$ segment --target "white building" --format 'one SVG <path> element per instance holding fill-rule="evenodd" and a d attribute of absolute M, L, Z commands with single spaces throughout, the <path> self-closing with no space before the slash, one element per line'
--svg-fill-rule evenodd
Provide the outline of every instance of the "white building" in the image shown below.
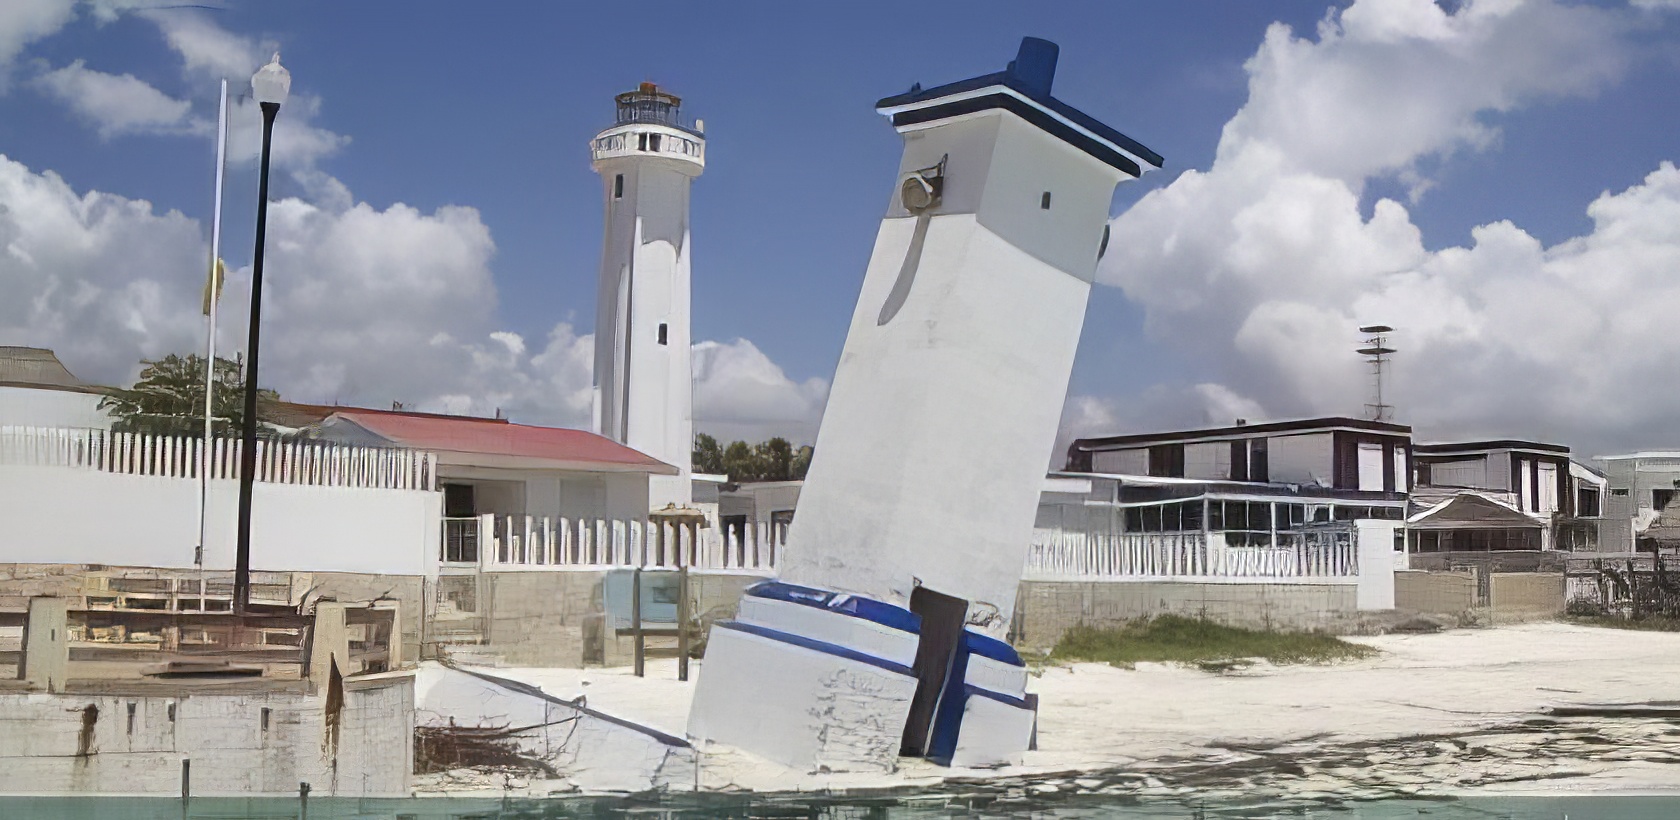
<path fill-rule="evenodd" d="M 591 144 L 593 167 L 603 180 L 605 221 L 596 327 L 595 428 L 598 433 L 677 467 L 676 475 L 652 479 L 649 500 L 655 509 L 670 504 L 687 507 L 693 496 L 690 482 L 693 439 L 690 292 L 689 194 L 691 181 L 703 172 L 705 144 L 699 121 L 689 125 L 680 118 L 680 98 L 646 82 L 638 90 L 618 95 L 616 125 L 598 134 Z"/>
<path fill-rule="evenodd" d="M 492 542 L 497 527 L 523 533 L 578 526 L 593 527 L 595 521 L 639 522 L 647 519 L 651 481 L 677 474 L 677 468 L 592 432 L 517 424 L 502 420 L 407 412 L 291 405 L 293 412 L 330 414 L 309 429 L 311 437 L 358 446 L 426 451 L 436 459 L 437 486 L 442 495 L 443 535 L 438 560 L 447 565 L 478 565 L 492 557 L 481 554 L 481 547 Z"/>
<path fill-rule="evenodd" d="M 15 346 L 0 346 L 0 426 L 59 427 L 109 429 L 112 418 L 98 405 L 111 391 L 82 381 L 71 374 L 50 349 Z"/>
<path fill-rule="evenodd" d="M 1607 494 L 1604 500 L 1599 549 L 1608 552 L 1628 552 L 1640 547 L 1651 548 L 1651 543 L 1641 543 L 1646 532 L 1680 495 L 1680 451 L 1641 451 L 1635 453 L 1597 457 L 1606 466 Z"/>

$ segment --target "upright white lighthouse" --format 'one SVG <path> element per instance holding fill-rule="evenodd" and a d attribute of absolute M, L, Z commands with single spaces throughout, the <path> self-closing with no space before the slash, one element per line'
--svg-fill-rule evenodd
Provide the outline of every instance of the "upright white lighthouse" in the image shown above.
<path fill-rule="evenodd" d="M 637 90 L 616 95 L 616 125 L 598 134 L 591 144 L 593 167 L 603 180 L 605 220 L 595 344 L 595 430 L 601 434 L 680 468 L 679 476 L 650 476 L 650 503 L 653 508 L 690 503 L 693 418 L 690 333 L 689 183 L 704 169 L 704 140 L 699 121 L 687 125 L 680 117 L 680 97 L 645 82 Z"/>

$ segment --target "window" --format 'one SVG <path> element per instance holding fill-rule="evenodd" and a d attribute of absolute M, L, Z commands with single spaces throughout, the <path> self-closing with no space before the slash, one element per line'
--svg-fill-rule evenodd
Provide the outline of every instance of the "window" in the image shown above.
<path fill-rule="evenodd" d="M 1248 442 L 1239 440 L 1230 442 L 1230 467 L 1229 476 L 1232 481 L 1248 481 Z"/>
<path fill-rule="evenodd" d="M 1600 492 L 1595 488 L 1583 487 L 1578 489 L 1577 506 L 1577 516 L 1590 518 L 1600 516 Z"/>
<path fill-rule="evenodd" d="M 271 708 L 265 707 L 260 710 L 260 720 L 261 730 L 265 733 L 269 730 L 270 726 L 271 712 Z"/>
<path fill-rule="evenodd" d="M 1125 508 L 1125 532 L 1169 532 L 1200 531 L 1202 527 L 1202 500 Z"/>
<path fill-rule="evenodd" d="M 1626 488 L 1612 488 L 1609 494 L 1613 497 L 1625 497 L 1629 496 L 1629 490 Z"/>
<path fill-rule="evenodd" d="M 1357 490 L 1379 492 L 1384 491 L 1384 446 L 1379 443 L 1359 442 L 1357 446 Z"/>
<path fill-rule="evenodd" d="M 1653 509 L 1659 511 L 1666 509 L 1675 496 L 1676 490 L 1672 489 L 1652 489 Z"/>
<path fill-rule="evenodd" d="M 1051 199 L 1051 192 L 1046 191 L 1041 194 L 1041 209 L 1046 210 L 1050 209 Z"/>
<path fill-rule="evenodd" d="M 1184 444 L 1167 444 L 1151 446 L 1148 450 L 1148 475 L 1156 477 L 1184 477 Z"/>
<path fill-rule="evenodd" d="M 137 719 L 137 703 L 133 701 L 129 701 L 126 705 L 127 709 L 127 722 L 126 729 L 128 735 L 132 736 L 135 731 Z"/>
<path fill-rule="evenodd" d="M 624 174 L 616 174 L 614 181 L 613 198 L 618 199 L 622 198 L 624 190 Z"/>
<path fill-rule="evenodd" d="M 1248 481 L 1265 482 L 1269 481 L 1268 448 L 1268 440 L 1264 438 L 1257 438 L 1249 441 L 1249 460 Z"/>
<path fill-rule="evenodd" d="M 643 133 L 638 135 L 638 150 L 644 151 L 648 151 L 648 134 Z"/>
<path fill-rule="evenodd" d="M 661 149 L 661 135 L 657 134 L 653 134 L 648 136 L 648 150 L 655 152 L 659 152 Z"/>
<path fill-rule="evenodd" d="M 661 345 L 667 345 L 668 331 L 668 327 L 666 323 L 659 323 L 657 330 L 657 343 Z"/>

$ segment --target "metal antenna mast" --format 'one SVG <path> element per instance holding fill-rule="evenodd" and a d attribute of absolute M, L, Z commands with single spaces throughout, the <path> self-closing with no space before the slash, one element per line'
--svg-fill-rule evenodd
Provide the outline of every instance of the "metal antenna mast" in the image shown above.
<path fill-rule="evenodd" d="M 1387 334 L 1392 333 L 1394 328 L 1384 325 L 1367 325 L 1359 328 L 1359 332 L 1366 336 L 1358 353 L 1366 357 L 1372 373 L 1374 401 L 1365 405 L 1371 421 L 1391 421 L 1393 417 L 1393 406 L 1384 402 L 1384 370 L 1389 356 L 1397 351 L 1387 345 Z"/>

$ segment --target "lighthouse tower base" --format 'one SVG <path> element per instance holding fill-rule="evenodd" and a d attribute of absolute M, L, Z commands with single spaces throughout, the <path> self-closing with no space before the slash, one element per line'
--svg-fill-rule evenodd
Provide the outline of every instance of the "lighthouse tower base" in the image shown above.
<path fill-rule="evenodd" d="M 708 641 L 705 667 L 696 688 L 686 734 L 697 742 L 733 745 L 786 766 L 812 772 L 890 772 L 896 769 L 913 713 L 922 708 L 931 719 L 927 739 L 918 738 L 934 762 L 959 767 L 991 767 L 1018 763 L 1030 743 L 1036 714 L 1025 693 L 1026 671 L 1019 657 L 1007 644 L 965 630 L 949 653 L 949 669 L 919 670 L 917 660 L 923 650 L 920 617 L 901 607 L 844 593 L 767 581 L 746 590 L 737 619 L 714 624 Z M 939 694 L 928 706 L 918 706 L 916 692 L 926 684 Z M 939 680 L 923 683 L 933 673 Z"/>

